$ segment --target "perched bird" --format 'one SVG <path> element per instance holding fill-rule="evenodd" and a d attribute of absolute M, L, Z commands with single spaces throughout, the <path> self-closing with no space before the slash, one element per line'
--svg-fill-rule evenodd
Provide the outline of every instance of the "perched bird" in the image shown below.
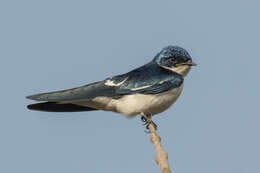
<path fill-rule="evenodd" d="M 87 111 L 100 110 L 111 111 L 123 114 L 129 117 L 139 114 L 142 116 L 142 120 L 148 124 L 153 123 L 150 118 L 151 116 L 162 112 L 170 107 L 175 102 L 182 92 L 184 79 L 191 67 L 196 65 L 186 50 L 177 46 L 168 46 L 164 48 L 148 63 L 127 73 L 111 77 L 99 82 L 92 83 L 79 87 L 66 90 L 44 93 L 27 96 L 28 99 L 44 102 L 28 105 L 28 109 L 35 110 L 53 112 L 70 112 Z"/>

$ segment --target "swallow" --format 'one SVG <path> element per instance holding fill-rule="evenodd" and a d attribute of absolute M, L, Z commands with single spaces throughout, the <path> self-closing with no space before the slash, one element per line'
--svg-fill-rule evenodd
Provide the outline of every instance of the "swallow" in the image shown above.
<path fill-rule="evenodd" d="M 151 123 L 156 126 L 151 120 L 151 116 L 162 112 L 169 108 L 179 97 L 183 89 L 184 78 L 188 73 L 190 71 L 191 67 L 196 65 L 187 51 L 181 47 L 175 46 L 167 46 L 160 51 L 151 61 L 146 64 L 127 73 L 111 77 L 104 80 L 92 83 L 82 86 L 70 89 L 58 91 L 43 93 L 27 96 L 28 100 L 29 99 L 41 102 L 39 103 L 27 105 L 27 109 L 34 110 L 52 112 L 69 112 L 92 111 L 100 110 L 109 111 L 120 113 L 128 117 L 132 117 L 139 114 L 147 126 Z"/>

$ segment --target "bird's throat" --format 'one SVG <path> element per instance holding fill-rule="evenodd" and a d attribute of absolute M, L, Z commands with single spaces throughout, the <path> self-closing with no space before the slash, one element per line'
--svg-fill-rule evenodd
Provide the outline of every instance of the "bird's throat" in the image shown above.
<path fill-rule="evenodd" d="M 173 67 L 161 66 L 164 68 L 177 73 L 183 76 L 184 77 L 187 75 L 190 70 L 191 66 L 187 65 L 182 65 L 177 67 Z"/>

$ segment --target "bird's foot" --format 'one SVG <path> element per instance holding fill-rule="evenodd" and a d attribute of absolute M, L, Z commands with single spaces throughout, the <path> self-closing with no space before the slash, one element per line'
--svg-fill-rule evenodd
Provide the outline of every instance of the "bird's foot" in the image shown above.
<path fill-rule="evenodd" d="M 144 125 L 147 127 L 145 128 L 149 130 L 145 132 L 150 133 L 149 126 L 150 125 L 152 125 L 156 131 L 157 129 L 157 125 L 152 121 L 151 116 L 143 115 L 141 117 L 142 122 L 144 122 L 143 126 Z"/>

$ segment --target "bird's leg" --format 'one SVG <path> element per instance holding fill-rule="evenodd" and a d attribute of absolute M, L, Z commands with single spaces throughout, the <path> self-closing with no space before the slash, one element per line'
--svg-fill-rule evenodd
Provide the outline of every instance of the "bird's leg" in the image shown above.
<path fill-rule="evenodd" d="M 142 125 L 146 125 L 146 129 L 150 130 L 149 129 L 149 125 L 153 125 L 154 129 L 157 130 L 157 125 L 152 121 L 151 116 L 152 115 L 147 115 L 143 113 L 141 113 L 141 120 L 145 123 Z"/>

